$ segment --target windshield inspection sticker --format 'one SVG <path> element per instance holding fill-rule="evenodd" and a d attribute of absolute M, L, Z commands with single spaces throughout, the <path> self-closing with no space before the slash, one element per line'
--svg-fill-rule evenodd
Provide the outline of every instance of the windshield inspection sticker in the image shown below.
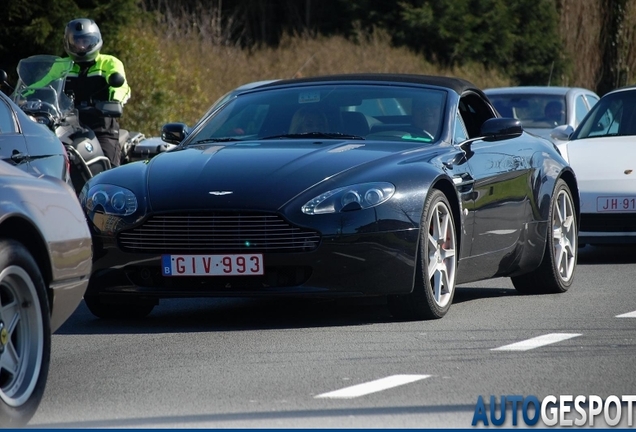
<path fill-rule="evenodd" d="M 299 94 L 298 101 L 299 104 L 320 102 L 320 92 L 318 91 L 315 91 L 311 92 L 304 92 Z"/>

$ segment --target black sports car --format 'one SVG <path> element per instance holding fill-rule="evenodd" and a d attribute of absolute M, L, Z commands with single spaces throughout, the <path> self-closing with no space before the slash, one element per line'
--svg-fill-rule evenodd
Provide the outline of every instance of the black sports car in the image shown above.
<path fill-rule="evenodd" d="M 395 319 L 441 318 L 449 310 L 457 284 L 503 276 L 511 277 L 515 287 L 522 293 L 565 292 L 572 284 L 576 265 L 579 198 L 576 176 L 551 142 L 523 132 L 518 120 L 499 117 L 484 93 L 466 80 L 442 77 L 384 74 L 357 74 L 279 81 L 238 94 L 190 131 L 180 122 L 163 126 L 162 138 L 179 146 L 146 162 L 132 163 L 103 173 L 89 181 L 79 196 L 93 233 L 94 265 L 85 300 L 88 307 L 98 317 L 146 316 L 161 298 L 216 296 L 386 296 Z"/>

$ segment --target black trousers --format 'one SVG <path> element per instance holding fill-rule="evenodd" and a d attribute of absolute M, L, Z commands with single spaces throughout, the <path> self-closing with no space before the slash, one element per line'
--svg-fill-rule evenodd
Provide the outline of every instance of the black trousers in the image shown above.
<path fill-rule="evenodd" d="M 95 110 L 80 111 L 80 120 L 83 124 L 92 129 L 100 143 L 103 152 L 109 159 L 113 167 L 119 166 L 121 159 L 121 146 L 119 142 L 119 133 L 120 127 L 117 118 L 105 117 L 98 115 L 99 111 Z"/>
<path fill-rule="evenodd" d="M 119 142 L 119 127 L 115 130 L 110 130 L 103 132 L 95 132 L 96 136 L 99 141 L 101 146 L 104 153 L 110 160 L 113 167 L 119 166 L 121 159 L 121 146 Z"/>

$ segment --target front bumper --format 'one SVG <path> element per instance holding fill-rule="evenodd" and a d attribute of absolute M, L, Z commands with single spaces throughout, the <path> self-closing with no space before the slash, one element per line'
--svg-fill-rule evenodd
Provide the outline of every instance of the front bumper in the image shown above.
<path fill-rule="evenodd" d="M 221 297 L 301 296 L 313 297 L 366 296 L 409 293 L 413 287 L 419 229 L 408 229 L 388 232 L 378 232 L 343 236 L 323 237 L 319 246 L 311 252 L 275 253 L 263 252 L 264 276 L 212 276 L 166 277 L 161 275 L 161 254 L 128 253 L 121 250 L 113 237 L 94 236 L 95 258 L 87 295 L 114 296 L 125 295 L 138 298 Z"/>
<path fill-rule="evenodd" d="M 585 244 L 636 244 L 636 213 L 582 213 L 579 234 L 579 243 L 581 246 Z"/>

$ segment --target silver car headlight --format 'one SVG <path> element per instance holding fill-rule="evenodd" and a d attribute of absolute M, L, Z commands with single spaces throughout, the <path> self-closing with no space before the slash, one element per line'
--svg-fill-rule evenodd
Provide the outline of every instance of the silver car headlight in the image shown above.
<path fill-rule="evenodd" d="M 86 187 L 80 194 L 80 202 L 88 211 L 102 211 L 106 214 L 118 216 L 127 216 L 132 214 L 137 210 L 138 206 L 137 198 L 133 192 L 125 188 L 113 185 L 105 184 L 98 184 L 85 191 Z"/>
<path fill-rule="evenodd" d="M 323 214 L 357 210 L 369 208 L 376 206 L 386 201 L 391 198 L 395 192 L 395 186 L 387 182 L 374 182 L 348 186 L 332 190 L 324 193 L 314 198 L 302 206 L 302 212 L 309 215 Z"/>

